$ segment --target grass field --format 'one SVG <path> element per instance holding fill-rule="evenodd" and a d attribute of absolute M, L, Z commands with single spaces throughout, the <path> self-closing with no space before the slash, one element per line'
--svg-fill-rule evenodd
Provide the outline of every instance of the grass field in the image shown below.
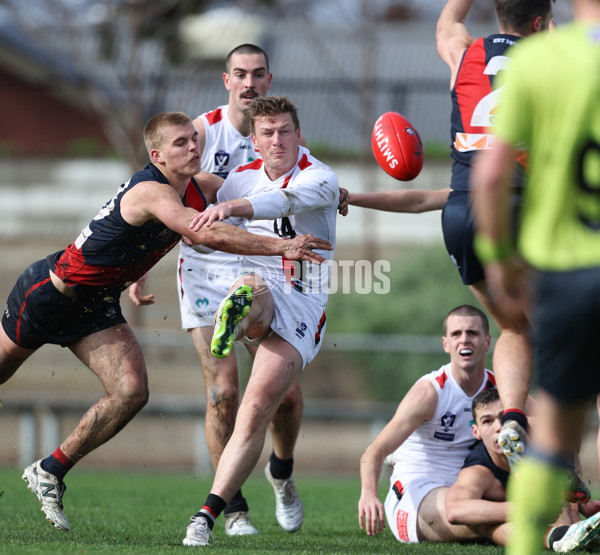
<path fill-rule="evenodd" d="M 72 528 L 68 534 L 55 529 L 44 519 L 39 503 L 20 478 L 21 469 L 0 469 L 0 553 L 144 553 L 187 552 L 203 548 L 184 548 L 181 543 L 190 516 L 198 510 L 209 490 L 210 480 L 179 474 L 152 474 L 141 471 L 99 472 L 76 469 L 66 477 L 67 489 L 63 502 Z M 217 522 L 211 549 L 225 554 L 298 553 L 350 554 L 389 553 L 473 555 L 503 553 L 501 548 L 484 545 L 436 544 L 402 545 L 398 543 L 387 528 L 380 537 L 367 537 L 357 525 L 358 479 L 343 477 L 297 477 L 296 482 L 305 506 L 305 521 L 299 533 L 289 534 L 280 529 L 275 519 L 273 493 L 265 479 L 258 475 L 250 478 L 243 490 L 251 507 L 252 520 L 261 534 L 251 537 L 226 537 L 221 517 Z M 386 486 L 382 483 L 382 495 Z"/>

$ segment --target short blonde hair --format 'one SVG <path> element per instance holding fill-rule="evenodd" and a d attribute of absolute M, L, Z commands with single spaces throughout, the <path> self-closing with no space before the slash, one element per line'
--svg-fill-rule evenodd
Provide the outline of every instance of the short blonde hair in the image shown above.
<path fill-rule="evenodd" d="M 146 147 L 149 155 L 153 149 L 161 149 L 165 140 L 164 133 L 164 129 L 175 126 L 187 125 L 191 120 L 186 114 L 181 112 L 172 111 L 170 112 L 162 112 L 155 115 L 146 123 L 143 134 Z"/>

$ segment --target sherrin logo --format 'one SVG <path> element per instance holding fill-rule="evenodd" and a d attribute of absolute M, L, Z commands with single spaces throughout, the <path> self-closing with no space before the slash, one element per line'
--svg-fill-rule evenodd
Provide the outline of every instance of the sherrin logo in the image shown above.
<path fill-rule="evenodd" d="M 384 134 L 382 121 L 383 117 L 382 115 L 376 122 L 374 128 L 373 137 L 381 155 L 391 169 L 394 169 L 399 163 L 389 145 L 389 138 Z"/>

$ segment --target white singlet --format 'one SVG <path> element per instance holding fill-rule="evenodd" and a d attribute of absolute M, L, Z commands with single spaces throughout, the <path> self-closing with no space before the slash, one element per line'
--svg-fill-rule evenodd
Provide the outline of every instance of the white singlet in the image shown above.
<path fill-rule="evenodd" d="M 229 175 L 217 194 L 218 202 L 245 197 L 253 204 L 254 215 L 251 220 L 231 219 L 230 223 L 240 226 L 255 234 L 274 237 L 292 238 L 298 235 L 310 234 L 329 241 L 335 246 L 335 225 L 339 196 L 338 179 L 331 169 L 310 155 L 308 149 L 299 146 L 298 162 L 291 171 L 273 182 L 265 173 L 262 158 L 238 168 Z M 274 299 L 275 313 L 271 326 L 272 330 L 294 346 L 302 355 L 304 367 L 312 360 L 320 348 L 325 328 L 325 307 L 328 299 L 329 281 L 333 251 L 316 251 L 328 261 L 322 264 L 300 263 L 270 256 L 243 257 L 242 271 L 259 274 L 269 286 Z"/>
<path fill-rule="evenodd" d="M 434 417 L 430 420 L 422 423 L 391 456 L 394 464 L 389 491 L 384 504 L 388 523 L 397 540 L 404 542 L 418 542 L 417 531 L 417 515 L 419 506 L 424 497 L 434 488 L 445 486 L 450 487 L 455 481 L 472 444 L 475 440 L 472 431 L 472 401 L 475 395 L 490 385 L 495 385 L 495 378 L 491 371 L 485 369 L 485 377 L 477 392 L 472 396 L 467 396 L 452 375 L 450 363 L 422 377 L 419 380 L 429 380 L 434 386 L 438 394 L 438 402 Z"/>
<path fill-rule="evenodd" d="M 241 256 L 220 251 L 216 251 L 199 245 L 192 247 L 180 241 L 180 253 L 178 261 L 178 289 L 182 326 L 184 330 L 213 325 L 213 316 L 220 302 L 227 293 L 234 280 L 238 277 L 241 261 Z M 224 105 L 200 116 L 206 130 L 206 140 L 201 162 L 201 170 L 210 172 L 225 178 L 235 167 L 246 164 L 260 157 L 259 153 L 255 150 L 250 136 L 243 136 L 233 125 L 228 117 L 228 106 Z"/>

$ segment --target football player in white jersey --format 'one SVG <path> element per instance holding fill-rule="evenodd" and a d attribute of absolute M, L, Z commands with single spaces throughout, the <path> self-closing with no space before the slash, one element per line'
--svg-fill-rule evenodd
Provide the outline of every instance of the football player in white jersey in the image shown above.
<path fill-rule="evenodd" d="M 444 349 L 450 356 L 450 363 L 420 378 L 403 398 L 394 416 L 363 453 L 360 461 L 361 495 L 358 505 L 360 526 L 370 535 L 381 533 L 385 526 L 385 516 L 396 539 L 402 542 L 445 541 L 457 541 L 476 538 L 475 534 L 467 527 L 450 525 L 445 514 L 444 504 L 445 492 L 455 481 L 473 442 L 471 426 L 473 399 L 478 392 L 495 385 L 493 374 L 485 368 L 485 355 L 490 347 L 489 323 L 485 313 L 470 305 L 462 305 L 449 312 L 444 322 L 442 337 Z M 394 468 L 390 481 L 391 486 L 384 505 L 378 497 L 378 483 L 384 459 L 393 463 Z"/>
<path fill-rule="evenodd" d="M 190 245 L 181 241 L 177 276 L 182 328 L 190 333 L 200 360 L 206 387 L 205 437 L 213 466 L 216 469 L 223 450 L 233 431 L 239 402 L 239 378 L 235 353 L 222 359 L 213 356 L 210 352 L 214 315 L 221 301 L 227 294 L 232 282 L 241 272 L 241 256 Z M 258 96 L 266 96 L 272 80 L 267 54 L 258 45 L 242 44 L 228 54 L 223 75 L 224 84 L 229 94 L 229 103 L 199 116 L 193 121 L 198 133 L 198 148 L 202 154 L 201 163 L 203 179 L 198 181 L 208 204 L 213 203 L 222 181 L 237 166 L 244 165 L 260 157 L 252 142 L 246 112 L 251 101 Z M 303 412 L 303 400 L 299 384 L 295 381 L 274 416 L 271 425 L 274 460 L 291 461 L 299 431 Z M 248 535 L 259 533 L 249 519 L 247 500 L 239 489 L 225 510 L 225 530 L 228 535 Z M 141 282 L 130 288 L 130 296 L 137 305 L 152 303 L 153 295 L 143 296 L 140 290 Z M 254 357 L 255 347 L 247 345 L 249 351 Z M 290 477 L 280 475 L 275 467 L 273 471 L 277 477 Z M 205 172 L 212 174 L 214 178 L 209 179 Z"/>
<path fill-rule="evenodd" d="M 184 545 L 193 546 L 207 545 L 215 520 L 254 469 L 262 450 L 268 425 L 289 388 L 320 349 L 325 328 L 325 307 L 329 283 L 330 264 L 293 266 L 282 257 L 245 257 L 243 261 L 245 273 L 234 282 L 229 294 L 221 303 L 216 315 L 211 351 L 215 357 L 228 357 L 235 340 L 244 339 L 258 344 L 251 375 L 239 408 L 233 433 L 222 454 L 210 494 L 188 527 Z M 300 145 L 300 130 L 296 109 L 286 97 L 258 97 L 252 102 L 248 112 L 252 139 L 262 158 L 232 171 L 218 192 L 216 206 L 207 210 L 191 224 L 193 229 L 211 225 L 215 220 L 228 220 L 266 237 L 291 237 L 309 231 L 335 243 L 335 221 L 339 198 L 338 180 L 333 171 L 310 155 L 309 151 Z M 292 479 L 277 477 L 291 473 L 291 461 L 272 459 L 264 471 L 276 491 L 276 514 L 281 527 L 293 533 L 302 525 L 304 511 Z M 324 252 L 323 256 L 331 261 L 333 253 Z"/>

